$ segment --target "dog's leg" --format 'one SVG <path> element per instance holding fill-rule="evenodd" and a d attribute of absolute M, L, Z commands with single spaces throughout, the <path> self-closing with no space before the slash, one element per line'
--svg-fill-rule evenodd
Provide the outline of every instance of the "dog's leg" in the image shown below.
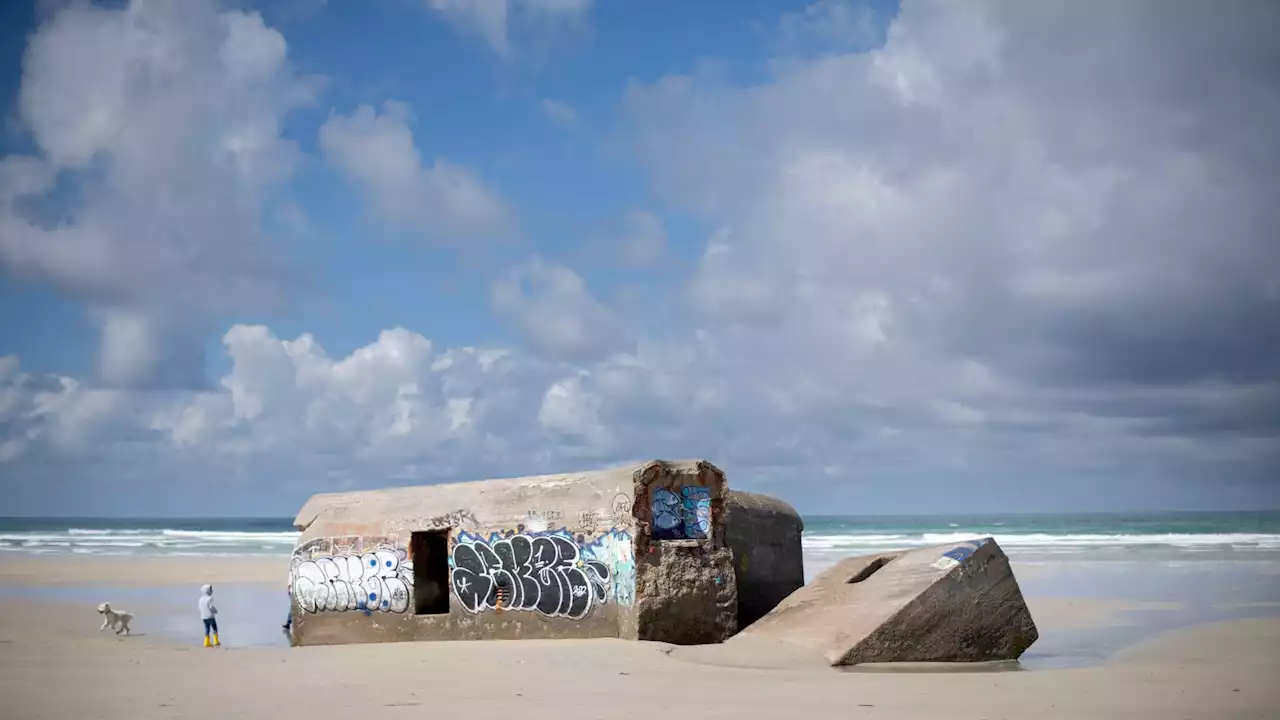
<path fill-rule="evenodd" d="M 129 618 L 125 617 L 127 618 L 122 619 L 121 627 L 121 631 L 124 635 L 128 635 L 130 631 L 129 628 Z"/>
<path fill-rule="evenodd" d="M 108 619 L 104 617 L 103 623 L 101 627 L 100 628 L 100 632 L 106 629 L 108 625 Z"/>

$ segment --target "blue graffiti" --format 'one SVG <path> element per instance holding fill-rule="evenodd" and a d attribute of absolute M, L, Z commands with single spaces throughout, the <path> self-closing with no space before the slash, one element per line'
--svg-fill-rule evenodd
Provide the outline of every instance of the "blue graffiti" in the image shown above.
<path fill-rule="evenodd" d="M 959 545 L 942 554 L 942 558 L 953 560 L 957 564 L 962 563 L 972 556 L 975 551 L 990 542 L 991 538 L 987 537 Z"/>
<path fill-rule="evenodd" d="M 612 582 L 612 597 L 619 605 L 629 606 L 634 602 L 636 572 L 632 538 L 627 531 L 614 528 L 602 534 L 589 544 L 582 547 L 582 557 L 605 564 L 609 569 Z"/>
<path fill-rule="evenodd" d="M 680 495 L 667 488 L 654 489 L 652 493 L 651 508 L 653 520 L 653 537 L 659 540 L 682 539 L 702 539 L 708 537 L 711 522 L 710 491 L 707 487 L 687 486 L 680 489 Z"/>

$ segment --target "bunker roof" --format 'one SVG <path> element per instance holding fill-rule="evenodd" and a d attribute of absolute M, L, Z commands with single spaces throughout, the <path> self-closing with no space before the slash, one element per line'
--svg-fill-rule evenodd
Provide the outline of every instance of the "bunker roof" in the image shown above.
<path fill-rule="evenodd" d="M 297 530 L 305 531 L 323 514 L 338 516 L 346 522 L 371 522 L 414 515 L 441 515 L 482 504 L 490 507 L 516 502 L 536 503 L 549 497 L 562 499 L 581 494 L 583 500 L 607 491 L 633 493 L 635 483 L 647 468 L 658 464 L 668 473 L 694 473 L 709 468 L 722 475 L 721 471 L 708 461 L 699 459 L 672 461 L 654 460 L 599 470 L 545 475 L 411 486 L 339 493 L 314 494 L 305 504 L 292 522 Z"/>

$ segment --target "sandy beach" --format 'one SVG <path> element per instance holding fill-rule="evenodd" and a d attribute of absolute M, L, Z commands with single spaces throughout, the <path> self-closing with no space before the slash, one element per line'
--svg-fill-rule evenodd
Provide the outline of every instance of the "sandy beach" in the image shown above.
<path fill-rule="evenodd" d="M 204 581 L 258 592 L 275 603 L 258 614 L 269 619 L 284 612 L 283 560 L 272 558 L 94 558 L 11 556 L 0 563 L 0 692 L 8 718 L 270 717 L 345 718 L 372 710 L 380 717 L 466 716 L 495 717 L 550 712 L 561 718 L 616 718 L 669 713 L 705 718 L 793 717 L 870 718 L 1280 718 L 1280 618 L 1260 618 L 1205 624 L 1159 635 L 1114 653 L 1105 663 L 1088 668 L 985 672 L 838 672 L 823 668 L 732 668 L 714 653 L 673 653 L 668 645 L 614 640 L 415 643 L 289 648 L 280 637 L 277 646 L 201 648 L 197 619 L 189 629 L 157 628 L 158 620 L 187 589 L 194 619 L 195 585 Z M 1041 598 L 1031 604 L 1043 637 L 1124 622 L 1120 614 L 1135 608 L 1123 602 Z M 120 587 L 135 587 L 144 599 L 149 588 L 172 587 L 174 592 L 126 606 L 137 614 L 133 637 L 100 632 L 96 604 Z M 224 635 L 230 640 L 238 634 L 236 615 L 223 612 Z"/>

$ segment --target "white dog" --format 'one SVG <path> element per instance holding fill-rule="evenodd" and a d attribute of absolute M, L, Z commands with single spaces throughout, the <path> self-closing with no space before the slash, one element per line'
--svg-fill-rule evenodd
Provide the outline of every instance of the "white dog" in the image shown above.
<path fill-rule="evenodd" d="M 116 629 L 116 634 L 123 634 L 128 635 L 130 632 L 129 623 L 133 618 L 133 614 L 126 611 L 117 610 L 113 610 L 109 603 L 104 602 L 98 607 L 98 612 L 104 616 L 104 620 L 99 632 L 109 627 Z M 115 627 L 119 624 L 119 628 Z"/>

